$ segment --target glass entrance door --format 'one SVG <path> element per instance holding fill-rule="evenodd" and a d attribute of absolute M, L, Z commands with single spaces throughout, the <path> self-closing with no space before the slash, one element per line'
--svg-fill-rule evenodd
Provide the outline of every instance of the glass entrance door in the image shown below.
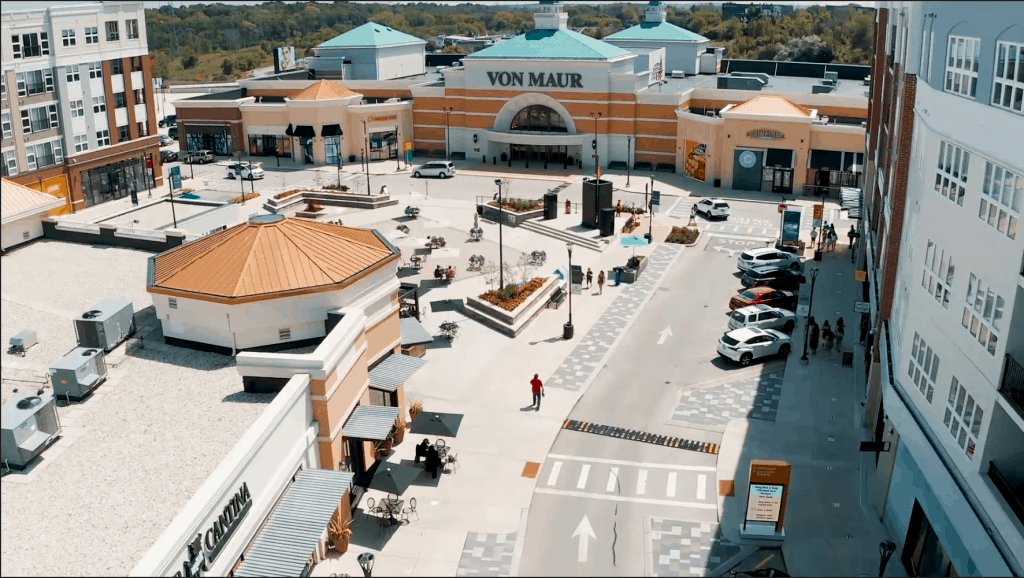
<path fill-rule="evenodd" d="M 772 183 L 772 192 L 786 194 L 790 194 L 792 191 L 792 183 L 793 169 L 783 168 L 775 168 Z"/>

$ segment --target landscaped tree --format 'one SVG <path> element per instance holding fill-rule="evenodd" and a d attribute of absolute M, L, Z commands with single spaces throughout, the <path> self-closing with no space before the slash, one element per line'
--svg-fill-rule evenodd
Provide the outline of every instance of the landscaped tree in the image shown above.
<path fill-rule="evenodd" d="M 221 68 L 222 74 L 227 75 L 225 76 L 231 75 L 233 69 L 233 65 L 230 59 L 225 58 L 221 64 Z"/>

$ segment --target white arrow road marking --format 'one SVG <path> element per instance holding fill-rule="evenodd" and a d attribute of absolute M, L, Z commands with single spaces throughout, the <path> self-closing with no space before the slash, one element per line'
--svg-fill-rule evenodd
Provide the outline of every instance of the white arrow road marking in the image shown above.
<path fill-rule="evenodd" d="M 658 340 L 657 344 L 662 345 L 668 337 L 673 336 L 673 334 L 670 327 L 666 327 L 660 334 L 659 340 Z"/>
<path fill-rule="evenodd" d="M 715 246 L 713 249 L 720 253 L 724 252 L 728 254 L 729 257 L 733 257 L 736 253 L 741 251 L 741 249 L 733 249 L 721 246 Z"/>
<path fill-rule="evenodd" d="M 619 467 L 612 467 L 611 469 L 606 487 L 606 492 L 611 492 L 615 490 L 618 477 Z"/>
<path fill-rule="evenodd" d="M 590 469 L 590 464 L 584 464 L 577 484 L 577 489 L 585 489 Z"/>
<path fill-rule="evenodd" d="M 551 472 L 548 479 L 547 485 L 551 486 L 555 485 L 562 465 L 562 461 L 556 461 L 554 464 Z"/>
<path fill-rule="evenodd" d="M 639 495 L 643 495 L 645 492 L 647 478 L 648 474 L 647 470 L 642 469 L 638 473 L 636 492 Z"/>
<path fill-rule="evenodd" d="M 702 500 L 706 499 L 706 488 L 707 476 L 702 474 L 698 475 L 697 492 L 697 499 Z"/>
<path fill-rule="evenodd" d="M 571 537 L 573 538 L 579 537 L 578 562 L 587 562 L 588 550 L 589 539 L 596 539 L 596 536 L 590 523 L 588 518 L 585 514 Z"/>
<path fill-rule="evenodd" d="M 667 497 L 674 498 L 676 494 L 676 490 L 677 472 L 670 472 L 668 475 L 668 480 L 667 487 L 666 491 Z"/>

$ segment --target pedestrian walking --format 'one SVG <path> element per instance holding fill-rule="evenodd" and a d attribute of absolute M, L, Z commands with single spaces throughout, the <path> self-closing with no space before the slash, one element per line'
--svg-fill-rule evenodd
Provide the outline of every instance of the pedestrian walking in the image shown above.
<path fill-rule="evenodd" d="M 598 275 L 597 281 L 599 288 L 599 295 L 603 293 L 603 288 L 605 281 L 605 274 L 603 270 L 601 270 Z"/>
<path fill-rule="evenodd" d="M 815 355 L 818 347 L 819 335 L 820 330 L 817 324 L 814 324 L 812 319 L 812 324 L 810 325 L 809 346 L 811 350 L 813 355 Z"/>
<path fill-rule="evenodd" d="M 615 216 L 620 218 L 622 210 L 621 200 L 618 200 L 615 209 Z"/>
<path fill-rule="evenodd" d="M 535 407 L 536 411 L 539 411 L 541 403 L 541 399 L 543 396 L 544 387 L 541 381 L 538 374 L 535 374 L 531 382 L 533 397 L 533 403 L 532 407 Z"/>
<path fill-rule="evenodd" d="M 835 348 L 837 352 L 842 353 L 842 343 L 845 333 L 845 328 L 844 321 L 841 316 L 836 323 L 835 336 Z"/>
<path fill-rule="evenodd" d="M 830 231 L 830 237 L 831 251 L 835 251 L 837 243 L 838 237 L 833 225 Z"/>
<path fill-rule="evenodd" d="M 862 313 L 860 323 L 860 330 L 859 343 L 864 344 L 867 339 L 870 321 L 867 313 Z"/>
<path fill-rule="evenodd" d="M 848 235 L 849 243 L 852 249 L 854 242 L 855 237 L 856 239 L 856 231 L 854 225 L 851 225 Z"/>
<path fill-rule="evenodd" d="M 588 290 L 592 285 L 593 277 L 593 275 L 592 270 L 588 267 L 586 274 L 586 280 Z"/>
<path fill-rule="evenodd" d="M 831 328 L 830 329 L 827 325 L 823 327 L 821 335 L 823 346 L 824 354 L 825 358 L 830 356 L 834 343 L 835 335 Z"/>

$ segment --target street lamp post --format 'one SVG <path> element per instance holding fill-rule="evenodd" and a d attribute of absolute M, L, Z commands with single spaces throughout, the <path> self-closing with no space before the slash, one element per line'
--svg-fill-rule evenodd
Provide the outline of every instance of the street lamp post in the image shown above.
<path fill-rule="evenodd" d="M 373 553 L 367 552 L 363 552 L 356 558 L 363 572 L 365 578 L 370 578 L 372 574 L 372 569 L 374 565 L 374 561 L 375 557 Z"/>
<path fill-rule="evenodd" d="M 811 270 L 811 290 L 809 299 L 807 320 L 811 317 L 811 309 L 813 306 L 813 298 L 816 279 L 819 271 L 816 267 Z M 805 322 L 803 354 L 799 361 L 803 365 L 807 365 L 809 362 L 807 351 L 808 347 L 809 329 Z"/>
<path fill-rule="evenodd" d="M 502 233 L 503 229 L 502 220 L 502 183 L 501 179 L 495 179 L 494 183 L 498 185 L 498 214 L 499 236 L 499 290 L 504 290 L 503 275 L 504 266 L 503 255 L 503 244 Z"/>
<path fill-rule="evenodd" d="M 589 114 L 594 120 L 595 123 L 594 140 L 593 146 L 595 162 L 595 179 L 599 177 L 599 158 L 597 138 L 598 134 L 598 121 L 602 116 L 601 112 L 592 113 Z"/>
<path fill-rule="evenodd" d="M 367 184 L 367 192 L 369 197 L 372 193 L 371 192 L 369 170 L 369 158 L 370 150 L 368 140 L 368 135 L 366 125 L 366 120 L 362 121 L 364 132 L 365 156 L 365 172 Z"/>
<path fill-rule="evenodd" d="M 649 220 L 649 225 L 648 242 L 653 244 L 653 212 L 654 190 L 654 174 L 650 174 L 651 183 L 650 190 L 651 192 L 650 196 L 650 200 L 648 204 Z"/>
<path fill-rule="evenodd" d="M 567 242 L 566 246 L 568 254 L 569 264 L 568 280 L 569 284 L 568 300 L 569 304 L 569 314 L 568 321 L 563 328 L 563 338 L 567 340 L 573 338 L 574 328 L 572 321 L 572 296 L 573 274 L 571 257 L 574 246 L 572 242 Z"/>
<path fill-rule="evenodd" d="M 402 144 L 400 136 L 400 124 L 396 126 L 396 170 L 401 170 L 401 146 Z"/>
<path fill-rule="evenodd" d="M 455 109 L 452 107 L 442 107 L 442 109 L 446 115 L 446 129 L 445 133 L 446 149 L 446 160 L 450 160 L 450 146 L 449 142 L 450 122 L 450 113 Z"/>
<path fill-rule="evenodd" d="M 881 558 L 880 561 L 880 567 L 878 576 L 881 577 L 884 575 L 884 571 L 889 559 L 894 552 L 896 548 L 895 542 L 888 540 L 880 541 L 879 548 Z"/>
<path fill-rule="evenodd" d="M 628 187 L 630 183 L 630 170 L 631 154 L 630 156 L 631 149 L 631 145 L 632 135 L 627 136 L 627 180 L 626 187 Z"/>

